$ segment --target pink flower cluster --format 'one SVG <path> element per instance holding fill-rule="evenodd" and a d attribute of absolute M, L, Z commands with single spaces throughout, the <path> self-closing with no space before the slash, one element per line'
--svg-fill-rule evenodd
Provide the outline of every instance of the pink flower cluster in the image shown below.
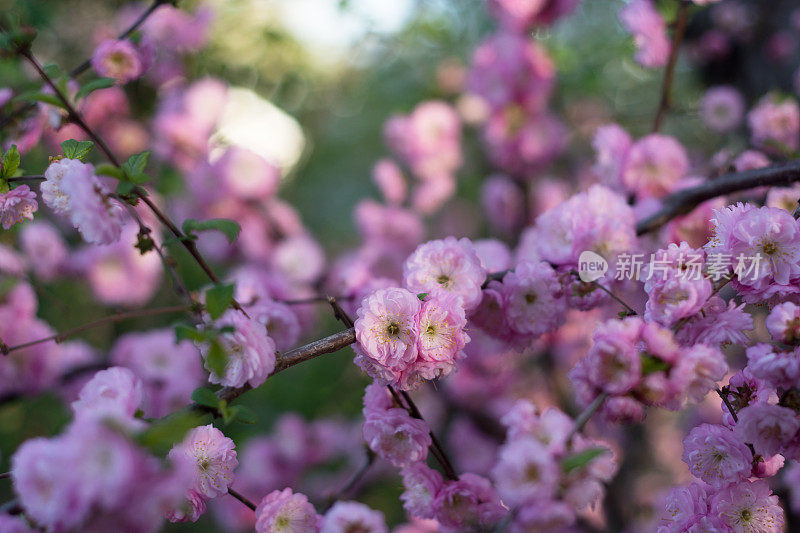
<path fill-rule="evenodd" d="M 95 50 L 91 60 L 92 67 L 98 75 L 115 79 L 118 83 L 123 84 L 127 83 L 142 76 L 152 62 L 154 50 L 145 45 L 137 47 L 134 43 L 127 39 L 108 39 L 99 44 Z"/>
<path fill-rule="evenodd" d="M 33 220 L 33 213 L 38 210 L 38 204 L 36 200 L 36 195 L 27 185 L 23 184 L 0 195 L 0 225 L 6 230 L 26 219 Z"/>
<path fill-rule="evenodd" d="M 566 414 L 556 408 L 551 408 L 542 413 L 529 401 L 520 400 L 500 419 L 507 431 L 507 440 L 499 450 L 498 461 L 492 472 L 498 492 L 504 503 L 516 511 L 513 531 L 556 531 L 571 526 L 576 520 L 576 511 L 594 506 L 604 495 L 603 483 L 615 475 L 617 466 L 611 453 L 603 444 L 587 438 L 579 433 L 573 434 L 574 423 Z M 589 450 L 597 450 L 598 454 L 585 463 L 573 468 L 564 468 L 566 459 Z"/>
<path fill-rule="evenodd" d="M 611 419 L 640 420 L 644 417 L 644 405 L 653 405 L 676 410 L 681 407 L 686 396 L 698 401 L 724 376 L 728 369 L 724 356 L 718 349 L 704 344 L 682 347 L 675 342 L 672 331 L 637 317 L 629 317 L 621 320 L 613 320 L 600 324 L 595 331 L 592 345 L 586 357 L 580 360 L 570 373 L 579 401 L 587 406 L 599 393 L 609 394 L 608 399 L 603 402 L 602 412 Z"/>
<path fill-rule="evenodd" d="M 422 303 L 415 293 L 401 288 L 378 289 L 362 301 L 355 324 L 357 344 L 354 348 L 356 352 L 355 362 L 369 375 L 404 390 L 416 388 L 422 381 L 429 380 L 448 374 L 454 370 L 457 362 L 463 355 L 462 351 L 470 337 L 465 333 L 466 319 L 461 297 L 451 292 L 440 291 L 428 294 Z"/>
<path fill-rule="evenodd" d="M 667 249 L 656 251 L 655 257 L 659 267 L 657 272 L 653 269 L 644 274 L 648 278 L 643 287 L 648 296 L 644 318 L 666 327 L 674 326 L 679 320 L 691 317 L 699 313 L 707 303 L 713 291 L 712 282 L 702 274 L 704 253 L 702 249 L 692 249 L 685 241 L 679 245 L 670 244 Z M 691 260 L 696 266 L 690 267 Z"/>
<path fill-rule="evenodd" d="M 734 276 L 732 284 L 747 303 L 782 299 L 800 293 L 800 224 L 784 209 L 739 203 L 714 212 L 713 222 L 713 236 L 705 247 L 709 259 L 712 254 L 729 258 Z M 745 258 L 744 265 L 740 268 L 740 257 Z"/>
<path fill-rule="evenodd" d="M 751 140 L 754 145 L 763 149 L 782 154 L 796 151 L 800 145 L 800 107 L 794 98 L 784 98 L 773 95 L 766 95 L 758 103 L 748 114 L 747 118 L 751 133 Z"/>
<path fill-rule="evenodd" d="M 430 430 L 424 420 L 412 418 L 406 410 L 393 404 L 384 385 L 375 382 L 367 388 L 364 400 L 364 422 L 362 430 L 364 439 L 371 450 L 396 467 L 401 468 L 424 460 L 427 456 L 428 448 L 431 444 Z"/>

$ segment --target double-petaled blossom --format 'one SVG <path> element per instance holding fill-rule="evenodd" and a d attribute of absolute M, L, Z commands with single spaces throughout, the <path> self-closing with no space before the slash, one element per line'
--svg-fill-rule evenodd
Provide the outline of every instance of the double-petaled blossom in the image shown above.
<path fill-rule="evenodd" d="M 800 429 L 800 418 L 793 409 L 781 406 L 764 403 L 755 403 L 740 410 L 735 428 L 736 435 L 745 442 L 752 444 L 755 452 L 765 457 L 784 452 L 792 442 L 798 438 L 797 434 Z"/>
<path fill-rule="evenodd" d="M 365 412 L 365 420 L 363 426 L 363 437 L 370 449 L 379 456 L 397 467 L 404 467 L 423 460 L 427 455 L 428 448 L 431 444 L 430 429 L 425 421 L 412 418 L 404 408 L 390 408 L 385 410 L 371 410 Z"/>
<path fill-rule="evenodd" d="M 0 225 L 6 230 L 26 219 L 33 220 L 33 213 L 37 211 L 38 207 L 35 193 L 31 191 L 28 185 L 22 184 L 4 193 L 0 194 Z"/>
<path fill-rule="evenodd" d="M 256 515 L 256 524 L 255 528 L 257 533 L 315 533 L 319 531 L 319 523 L 321 519 L 314 507 L 304 494 L 293 493 L 291 489 L 287 488 L 283 490 L 276 490 L 266 495 L 258 505 L 255 511 Z"/>
<path fill-rule="evenodd" d="M 715 494 L 711 498 L 711 508 L 710 517 L 716 517 L 727 530 L 737 532 L 779 533 L 784 530 L 784 513 L 777 496 L 772 494 L 767 482 L 759 480 L 751 482 L 747 481 L 729 486 Z"/>
<path fill-rule="evenodd" d="M 404 491 L 400 498 L 403 502 L 403 506 L 409 515 L 420 518 L 434 518 L 433 504 L 444 483 L 442 476 L 439 472 L 430 468 L 423 461 L 410 464 L 401 470 Z"/>
<path fill-rule="evenodd" d="M 135 427 L 139 425 L 134 417 L 142 402 L 143 396 L 143 388 L 142 381 L 129 369 L 122 367 L 111 367 L 111 368 L 97 372 L 91 380 L 87 382 L 81 390 L 78 399 L 71 405 L 77 419 L 110 420 Z"/>
<path fill-rule="evenodd" d="M 496 333 L 509 336 L 510 340 L 524 339 L 529 342 L 540 335 L 556 328 L 564 322 L 566 306 L 556 272 L 548 263 L 541 261 L 534 262 L 522 261 L 514 269 L 503 276 L 502 289 L 503 314 L 508 330 Z"/>
<path fill-rule="evenodd" d="M 93 244 L 108 244 L 120 239 L 123 207 L 110 197 L 110 193 L 95 175 L 93 166 L 74 159 L 61 159 L 50 164 L 45 173 L 45 180 L 41 185 L 42 198 L 46 204 L 58 214 L 68 216 L 70 221 L 86 241 Z"/>
<path fill-rule="evenodd" d="M 766 150 L 781 153 L 797 150 L 800 142 L 798 135 L 800 128 L 800 108 L 796 100 L 789 98 L 782 98 L 772 95 L 766 95 L 758 103 L 748 114 L 747 118 L 753 144 Z"/>
<path fill-rule="evenodd" d="M 439 491 L 433 503 L 434 515 L 440 526 L 442 532 L 468 531 L 472 528 L 488 529 L 500 520 L 506 511 L 501 505 L 496 491 L 489 480 L 480 476 L 470 473 L 460 474 L 459 480 L 452 480 L 446 481 Z"/>
<path fill-rule="evenodd" d="M 419 293 L 435 293 L 442 292 L 453 293 L 461 297 L 464 308 L 468 311 L 477 306 L 481 298 L 481 287 L 486 278 L 486 273 L 469 240 L 447 237 L 446 239 L 427 242 L 417 248 L 404 264 L 404 281 L 409 290 Z"/>
<path fill-rule="evenodd" d="M 229 487 L 233 481 L 233 471 L 238 465 L 237 455 L 233 441 L 211 425 L 195 427 L 184 437 L 183 441 L 173 446 L 169 453 L 170 459 L 177 461 L 186 459 L 192 466 L 192 482 L 189 488 L 207 500 L 227 493 Z"/>
<path fill-rule="evenodd" d="M 800 306 L 792 302 L 784 302 L 773 307 L 766 319 L 765 324 L 767 328 L 774 340 L 790 344 L 796 344 L 800 343 Z"/>
<path fill-rule="evenodd" d="M 631 192 L 635 194 L 640 198 L 660 197 L 674 190 L 679 180 L 685 176 L 689 169 L 689 161 L 684 148 L 674 137 L 658 134 L 651 134 L 634 142 L 628 151 L 621 173 L 622 184 Z"/>
<path fill-rule="evenodd" d="M 96 49 L 91 59 L 92 68 L 101 76 L 113 78 L 123 84 L 140 77 L 146 69 L 147 63 L 135 45 L 127 39 L 110 39 L 102 42 Z"/>
<path fill-rule="evenodd" d="M 689 470 L 697 477 L 715 488 L 719 488 L 748 479 L 751 475 L 753 459 L 753 455 L 749 448 L 728 427 L 712 424 L 702 424 L 692 429 L 684 441 L 683 461 L 689 466 Z"/>
<path fill-rule="evenodd" d="M 223 327 L 232 327 L 234 331 L 221 334 L 217 339 L 227 355 L 227 359 L 222 375 L 209 368 L 207 360 L 210 350 L 207 345 L 201 345 L 201 352 L 206 361 L 206 366 L 211 372 L 208 380 L 212 383 L 233 387 L 240 387 L 248 383 L 251 387 L 257 387 L 264 383 L 275 367 L 276 355 L 276 348 L 275 343 L 268 335 L 265 327 L 255 319 L 246 317 L 243 313 L 236 310 L 229 310 L 216 321 L 216 325 Z"/>

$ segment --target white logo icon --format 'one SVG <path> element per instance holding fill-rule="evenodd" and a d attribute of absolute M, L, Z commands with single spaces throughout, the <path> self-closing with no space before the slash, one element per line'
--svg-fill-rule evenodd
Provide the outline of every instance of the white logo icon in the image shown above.
<path fill-rule="evenodd" d="M 579 278 L 585 283 L 593 282 L 605 275 L 608 270 L 608 262 L 600 255 L 592 251 L 586 250 L 579 255 L 578 268 Z"/>

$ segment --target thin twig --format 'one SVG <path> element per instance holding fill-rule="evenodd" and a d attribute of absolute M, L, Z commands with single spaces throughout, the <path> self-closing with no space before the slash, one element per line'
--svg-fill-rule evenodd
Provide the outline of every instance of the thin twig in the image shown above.
<path fill-rule="evenodd" d="M 671 105 L 671 92 L 679 51 L 685 32 L 688 23 L 689 3 L 687 0 L 679 0 L 680 4 L 678 12 L 669 56 L 663 79 L 659 104 L 652 128 L 653 133 L 658 132 Z"/>
<path fill-rule="evenodd" d="M 51 341 L 59 343 L 69 337 L 81 332 L 109 323 L 114 323 L 129 319 L 134 318 L 187 311 L 192 309 L 185 305 L 157 308 L 145 309 L 115 314 L 87 323 L 65 332 L 38 339 L 10 347 L 0 343 L 0 353 L 7 355 L 11 352 L 29 347 L 35 345 Z"/>
<path fill-rule="evenodd" d="M 366 460 L 364 464 L 352 476 L 344 486 L 337 492 L 329 496 L 326 500 L 325 511 L 326 511 L 337 501 L 348 497 L 349 494 L 364 477 L 374 463 L 376 455 L 372 450 L 365 446 Z"/>
<path fill-rule="evenodd" d="M 591 418 L 600 408 L 609 395 L 605 392 L 602 392 L 576 417 L 574 425 L 566 440 L 568 444 L 574 436 L 581 432 Z"/>
<path fill-rule="evenodd" d="M 3 473 L 0 473 L 0 479 L 7 479 L 11 478 L 11 472 L 7 472 Z"/>
<path fill-rule="evenodd" d="M 736 412 L 733 408 L 726 394 L 720 389 L 716 388 L 715 390 L 722 400 L 729 411 L 731 415 L 734 422 L 738 423 L 738 417 Z"/>
<path fill-rule="evenodd" d="M 171 0 L 154 0 L 148 8 L 133 24 L 120 34 L 118 35 L 117 40 L 125 39 L 135 32 L 150 16 L 157 9 L 162 5 L 175 3 Z M 90 68 L 91 64 L 91 60 L 87 59 L 68 73 L 71 78 L 75 78 Z"/>
<path fill-rule="evenodd" d="M 256 505 L 251 501 L 238 492 L 233 489 L 229 487 L 227 492 L 233 497 L 242 503 L 249 508 L 254 511 L 256 510 Z"/>
<path fill-rule="evenodd" d="M 29 176 L 20 176 L 7 178 L 7 181 L 11 183 L 16 182 L 28 182 L 26 181 L 35 182 L 42 181 L 46 179 L 44 175 L 33 175 Z"/>

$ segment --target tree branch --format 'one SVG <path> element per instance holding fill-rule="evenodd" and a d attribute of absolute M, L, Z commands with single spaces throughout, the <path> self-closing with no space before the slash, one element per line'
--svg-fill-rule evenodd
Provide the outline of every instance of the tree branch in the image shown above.
<path fill-rule="evenodd" d="M 740 191 L 767 186 L 787 186 L 800 181 L 800 160 L 795 160 L 784 164 L 740 172 L 729 173 L 687 189 L 680 190 L 664 198 L 660 210 L 637 223 L 637 235 L 641 235 L 655 230 L 677 216 L 689 213 L 698 205 L 707 200 Z"/>
<path fill-rule="evenodd" d="M 690 4 L 688 0 L 679 0 L 680 4 L 674 29 L 670 52 L 663 79 L 659 104 L 652 128 L 653 133 L 658 132 L 671 105 L 671 90 L 680 47 L 682 42 L 689 19 L 688 15 Z"/>

